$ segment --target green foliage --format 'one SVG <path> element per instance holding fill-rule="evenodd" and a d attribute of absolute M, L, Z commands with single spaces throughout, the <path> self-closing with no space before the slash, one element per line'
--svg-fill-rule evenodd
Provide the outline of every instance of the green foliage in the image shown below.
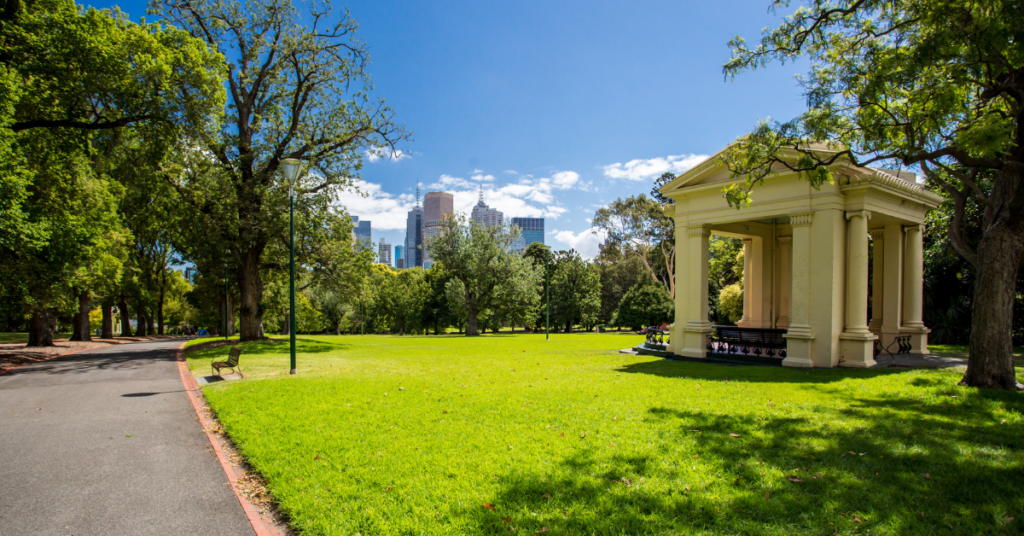
<path fill-rule="evenodd" d="M 742 285 L 743 265 L 744 267 L 742 239 L 724 237 L 712 235 L 710 239 L 709 252 L 709 318 L 713 324 L 719 324 L 734 323 L 729 314 L 722 310 L 720 301 L 722 290 L 733 283 Z M 739 310 L 742 311 L 742 303 Z"/>
<path fill-rule="evenodd" d="M 670 323 L 674 321 L 675 308 L 674 302 L 662 285 L 655 284 L 649 281 L 644 281 L 629 289 L 622 299 L 614 315 L 616 325 L 637 330 L 643 327 L 652 325 L 656 326 L 666 322 Z"/>
<path fill-rule="evenodd" d="M 728 323 L 735 324 L 743 316 L 744 298 L 744 291 L 741 283 L 732 283 L 722 288 L 718 295 L 719 309 L 722 315 L 728 319 Z"/>
<path fill-rule="evenodd" d="M 608 234 L 608 242 L 622 248 L 627 254 L 636 255 L 642 262 L 652 280 L 664 284 L 672 297 L 675 295 L 675 241 L 673 220 L 665 215 L 665 207 L 654 200 L 641 194 L 625 199 L 617 199 L 607 206 L 596 210 L 592 225 Z"/>
<path fill-rule="evenodd" d="M 563 326 L 565 332 L 571 332 L 575 325 L 581 325 L 588 331 L 596 325 L 600 308 L 600 276 L 593 264 L 581 258 L 575 250 L 557 252 L 553 257 L 550 276 L 551 296 L 551 321 L 554 326 Z"/>
<path fill-rule="evenodd" d="M 507 224 L 492 227 L 484 226 L 468 220 L 464 214 L 456 213 L 443 221 L 436 236 L 430 238 L 425 246 L 437 262 L 441 263 L 452 278 L 459 281 L 464 294 L 460 304 L 456 305 L 453 294 L 457 289 L 450 280 L 446 285 L 446 294 L 453 311 L 464 307 L 467 326 L 466 336 L 478 335 L 477 323 L 479 314 L 487 309 L 494 297 L 497 287 L 504 283 L 519 285 L 508 281 L 521 277 L 530 278 L 530 274 L 520 274 L 518 270 L 524 269 L 528 264 L 512 262 L 511 246 L 519 236 L 518 229 Z"/>
<path fill-rule="evenodd" d="M 261 475 L 295 532 L 310 536 L 345 534 L 402 535 L 541 534 L 752 534 L 757 535 L 868 534 L 1016 534 L 1024 502 L 1019 483 L 1024 479 L 1024 452 L 1017 448 L 1024 419 L 1024 402 L 1018 394 L 986 392 L 954 385 L 959 372 L 947 369 L 901 371 L 840 369 L 797 370 L 783 367 L 726 367 L 623 354 L 616 349 L 640 344 L 641 335 L 556 333 L 546 342 L 543 334 L 468 338 L 375 336 L 299 337 L 299 375 L 288 376 L 288 343 L 244 343 L 243 366 L 250 378 L 204 386 L 204 395 L 235 445 Z M 208 374 L 210 360 L 224 358 L 222 347 L 189 351 L 188 362 L 196 374 Z"/>
<path fill-rule="evenodd" d="M 677 178 L 676 175 L 670 172 L 665 172 L 657 178 L 651 191 L 651 198 L 661 204 L 675 204 L 672 199 L 665 196 L 661 193 L 660 189 Z"/>
<path fill-rule="evenodd" d="M 598 314 L 598 323 L 605 324 L 612 324 L 612 319 L 615 312 L 627 291 L 642 282 L 650 281 L 649 275 L 638 256 L 624 253 L 618 245 L 610 243 L 605 243 L 600 247 L 600 251 L 593 263 L 599 274 L 601 286 L 600 304 L 600 310 Z"/>

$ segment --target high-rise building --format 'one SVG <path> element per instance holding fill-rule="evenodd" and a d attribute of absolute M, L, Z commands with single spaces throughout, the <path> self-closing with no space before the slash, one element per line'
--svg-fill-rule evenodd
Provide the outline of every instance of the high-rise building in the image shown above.
<path fill-rule="evenodd" d="M 372 244 L 372 240 L 371 221 L 365 220 L 361 222 L 358 216 L 350 216 L 354 225 L 353 229 L 353 233 L 356 238 L 364 242 L 369 248 Z"/>
<path fill-rule="evenodd" d="M 403 268 L 423 267 L 423 252 L 422 248 L 423 240 L 423 209 L 420 205 L 419 198 L 419 190 L 417 187 L 416 200 L 416 204 L 414 208 L 408 212 L 407 223 L 407 230 L 404 248 L 405 258 Z"/>
<path fill-rule="evenodd" d="M 471 215 L 471 220 L 485 226 L 490 227 L 500 226 L 503 222 L 503 213 L 486 205 L 483 198 L 483 190 L 481 186 L 479 196 L 479 200 L 472 210 Z"/>
<path fill-rule="evenodd" d="M 511 225 L 519 227 L 522 237 L 522 251 L 530 244 L 536 242 L 544 243 L 544 218 L 513 217 L 511 220 Z"/>
<path fill-rule="evenodd" d="M 454 212 L 454 195 L 442 192 L 429 192 L 424 197 L 423 228 L 423 241 L 425 243 L 439 232 L 441 224 L 444 220 Z M 423 249 L 422 267 L 428 268 L 432 265 L 433 260 L 430 256 L 429 249 L 425 247 Z"/>
<path fill-rule="evenodd" d="M 379 246 L 378 250 L 379 254 L 379 263 L 383 264 L 387 266 L 392 266 L 392 255 L 391 244 L 386 242 L 384 238 L 381 238 L 379 242 Z"/>
<path fill-rule="evenodd" d="M 401 245 L 395 247 L 395 267 L 401 269 L 405 269 L 405 258 L 404 253 L 405 247 Z"/>

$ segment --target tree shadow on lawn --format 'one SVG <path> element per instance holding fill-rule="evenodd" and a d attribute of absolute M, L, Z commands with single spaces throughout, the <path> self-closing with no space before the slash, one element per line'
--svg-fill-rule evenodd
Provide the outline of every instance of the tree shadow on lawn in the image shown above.
<path fill-rule="evenodd" d="M 461 512 L 483 534 L 508 533 L 507 524 L 526 534 L 549 529 L 549 534 L 599 534 L 691 532 L 766 534 L 871 532 L 897 534 L 938 534 L 1019 533 L 1024 515 L 1022 436 L 1012 426 L 1002 425 L 987 412 L 993 402 L 1022 411 L 1021 398 L 983 392 L 968 398 L 963 408 L 922 405 L 912 400 L 857 399 L 851 406 L 837 411 L 838 422 L 870 423 L 862 427 L 819 425 L 798 416 L 767 415 L 763 417 L 715 415 L 657 407 L 649 409 L 648 418 L 661 425 L 666 441 L 639 456 L 599 455 L 603 448 L 588 448 L 559 462 L 547 472 L 513 471 L 498 479 L 502 488 L 489 500 L 495 511 L 472 505 Z M 696 475 L 683 473 L 692 462 L 705 470 Z M 688 436 L 687 447 L 674 447 L 672 438 Z"/>
<path fill-rule="evenodd" d="M 638 373 L 673 378 L 730 381 L 784 383 L 826 383 L 837 382 L 852 378 L 869 378 L 906 372 L 911 369 L 889 369 L 885 368 L 869 369 L 838 368 L 826 369 L 801 369 L 777 366 L 735 364 L 702 363 L 661 359 L 630 364 L 619 368 L 617 372 Z"/>
<path fill-rule="evenodd" d="M 213 341 L 192 346 L 187 349 L 190 358 L 201 358 L 218 357 L 227 353 L 229 346 L 240 346 L 243 350 L 242 356 L 248 355 L 281 354 L 288 354 L 290 349 L 290 342 L 286 339 L 269 339 L 241 342 L 229 339 L 230 340 Z M 350 348 L 350 344 L 307 339 L 296 337 L 297 354 L 312 354 L 346 350 Z"/>

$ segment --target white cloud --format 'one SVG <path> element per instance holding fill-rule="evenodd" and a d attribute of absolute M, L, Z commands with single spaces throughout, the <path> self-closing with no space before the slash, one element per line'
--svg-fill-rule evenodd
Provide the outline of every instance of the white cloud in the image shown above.
<path fill-rule="evenodd" d="M 484 175 L 482 171 L 476 170 L 475 175 L 471 176 L 471 179 L 478 182 L 491 182 L 495 180 L 495 177 L 492 175 Z"/>
<path fill-rule="evenodd" d="M 599 246 L 605 239 L 607 235 L 603 230 L 592 227 L 579 233 L 575 233 L 567 230 L 563 231 L 553 231 L 555 240 L 564 244 L 577 251 L 583 257 L 587 259 L 593 259 L 599 252 Z"/>
<path fill-rule="evenodd" d="M 563 171 L 552 174 L 552 181 L 557 189 L 568 189 L 575 185 L 579 179 L 579 174 L 572 171 Z"/>
<path fill-rule="evenodd" d="M 405 194 L 395 196 L 383 191 L 380 184 L 366 182 L 358 179 L 355 184 L 358 191 L 345 191 L 338 195 L 338 203 L 345 208 L 350 215 L 358 216 L 362 220 L 371 220 L 373 230 L 392 230 L 405 229 L 406 225 L 407 213 L 414 205 L 413 195 Z"/>
<path fill-rule="evenodd" d="M 384 160 L 395 162 L 408 158 L 411 158 L 411 155 L 401 150 L 394 150 L 392 151 L 388 148 L 374 148 L 364 151 L 366 157 L 370 163 L 375 163 Z"/>
<path fill-rule="evenodd" d="M 502 173 L 508 174 L 517 175 L 519 174 L 514 170 L 508 169 L 510 170 L 506 170 Z"/>
<path fill-rule="evenodd" d="M 633 181 L 639 181 L 652 180 L 666 172 L 677 174 L 681 173 L 707 159 L 709 155 L 701 155 L 691 154 L 689 155 L 678 155 L 646 159 L 635 159 L 624 164 L 619 163 L 603 166 L 604 175 L 614 179 L 625 179 Z"/>
<path fill-rule="evenodd" d="M 477 186 L 463 178 L 459 177 L 453 177 L 446 174 L 440 176 L 438 181 L 428 186 L 427 188 L 442 190 L 448 191 L 447 190 L 455 188 L 476 188 Z"/>

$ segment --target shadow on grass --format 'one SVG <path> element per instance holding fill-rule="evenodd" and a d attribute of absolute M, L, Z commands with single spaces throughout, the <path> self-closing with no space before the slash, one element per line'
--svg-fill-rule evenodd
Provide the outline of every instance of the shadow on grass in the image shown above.
<path fill-rule="evenodd" d="M 914 400 L 857 399 L 853 405 L 838 412 L 844 422 L 866 422 L 864 427 L 842 428 L 818 425 L 798 416 L 735 417 L 651 407 L 647 417 L 662 424 L 667 440 L 644 455 L 600 457 L 595 447 L 558 461 L 550 471 L 530 473 L 516 470 L 500 477 L 501 488 L 489 501 L 496 511 L 470 506 L 462 512 L 482 534 L 507 533 L 510 524 L 520 533 L 579 534 L 625 534 L 683 532 L 766 534 L 873 532 L 897 534 L 1020 534 L 1024 502 L 1019 486 L 1024 477 L 1020 450 L 1024 442 L 1018 430 L 989 417 L 987 402 L 1000 401 L 1005 409 L 1024 410 L 1020 397 L 1010 393 L 979 393 L 968 395 L 961 408 L 919 404 Z M 691 436 L 697 443 L 686 452 L 677 452 L 670 437 Z M 698 460 L 708 470 L 695 476 L 680 471 Z"/>
<path fill-rule="evenodd" d="M 186 350 L 190 358 L 208 358 L 226 355 L 230 346 L 240 346 L 243 350 L 243 355 L 288 354 L 290 349 L 290 342 L 286 339 L 274 339 L 240 342 L 236 339 L 205 342 L 190 347 Z M 345 343 L 306 339 L 297 336 L 296 342 L 298 354 L 315 354 L 336 351 L 343 351 L 349 349 L 350 345 Z"/>
<path fill-rule="evenodd" d="M 731 365 L 665 360 L 632 363 L 616 370 L 620 372 L 647 374 L 671 378 L 741 381 L 745 382 L 790 383 L 830 383 L 852 378 L 863 379 L 905 372 L 909 369 L 849 369 L 845 368 L 825 369 L 798 369 L 782 367 L 737 364 Z"/>

